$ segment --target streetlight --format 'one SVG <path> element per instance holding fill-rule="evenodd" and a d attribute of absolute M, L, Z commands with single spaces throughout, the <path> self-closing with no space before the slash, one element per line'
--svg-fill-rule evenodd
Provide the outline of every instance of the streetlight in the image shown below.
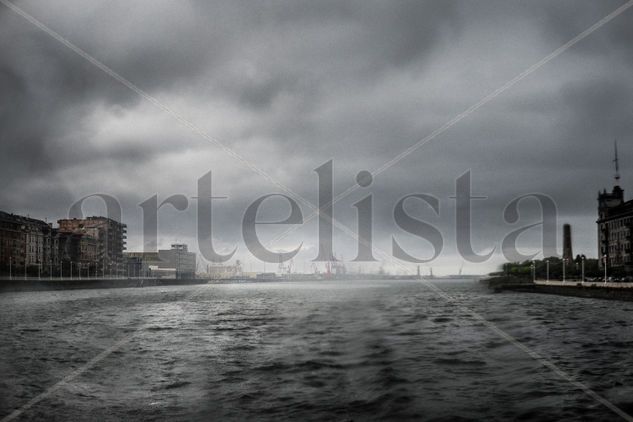
<path fill-rule="evenodd" d="M 562 280 L 564 284 L 566 280 L 566 258 L 563 258 L 562 263 Z"/>
<path fill-rule="evenodd" d="M 585 258 L 583 255 L 581 258 L 581 271 L 582 273 L 581 278 L 581 282 L 585 283 Z"/>
<path fill-rule="evenodd" d="M 549 260 L 546 260 L 546 282 L 549 282 Z"/>
<path fill-rule="evenodd" d="M 605 254 L 603 258 L 604 258 L 604 283 L 607 283 L 607 265 L 608 261 L 607 259 L 607 255 Z"/>
<path fill-rule="evenodd" d="M 70 261 L 70 278 L 72 281 L 73 271 L 73 263 L 74 262 Z"/>
<path fill-rule="evenodd" d="M 533 259 L 532 261 L 532 266 L 531 264 L 532 269 L 533 281 L 535 284 L 536 278 L 535 266 L 535 262 Z"/>

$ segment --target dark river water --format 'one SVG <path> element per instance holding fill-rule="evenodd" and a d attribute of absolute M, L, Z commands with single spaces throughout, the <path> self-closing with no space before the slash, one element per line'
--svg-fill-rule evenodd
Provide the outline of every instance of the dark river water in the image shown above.
<path fill-rule="evenodd" d="M 452 297 L 450 301 L 419 281 L 341 281 L 313 283 L 263 283 L 0 294 L 0 420 L 67 377 L 67 381 L 26 407 L 14 420 L 302 420 L 551 420 L 622 420 L 617 414 L 512 343 L 470 312 L 476 312 L 628 414 L 633 413 L 633 303 L 516 293 L 493 294 L 474 281 L 439 281 L 434 284 Z"/>

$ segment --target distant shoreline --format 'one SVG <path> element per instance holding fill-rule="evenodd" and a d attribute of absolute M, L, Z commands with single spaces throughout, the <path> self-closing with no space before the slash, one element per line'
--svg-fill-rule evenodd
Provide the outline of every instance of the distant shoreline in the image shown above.
<path fill-rule="evenodd" d="M 427 277 L 400 275 L 377 275 L 373 274 L 361 275 L 354 274 L 345 276 L 323 277 L 300 275 L 294 277 L 280 276 L 273 278 L 235 278 L 215 279 L 207 278 L 185 279 L 155 278 L 62 278 L 55 278 L 51 279 L 45 278 L 0 278 L 0 293 L 17 292 L 70 290 L 87 289 L 137 288 L 156 286 L 168 286 L 214 284 L 236 284 L 282 282 L 313 282 L 336 281 L 380 280 L 395 281 L 439 281 L 462 280 L 477 280 L 480 276 L 467 275 L 463 276 Z"/>
<path fill-rule="evenodd" d="M 107 278 L 85 279 L 21 279 L 16 278 L 12 279 L 0 279 L 0 293 L 17 292 L 66 290 L 89 289 L 128 288 L 136 288 L 156 286 L 185 285 L 205 284 L 209 281 L 206 279 L 176 279 L 144 278 L 140 279 L 134 278 Z"/>

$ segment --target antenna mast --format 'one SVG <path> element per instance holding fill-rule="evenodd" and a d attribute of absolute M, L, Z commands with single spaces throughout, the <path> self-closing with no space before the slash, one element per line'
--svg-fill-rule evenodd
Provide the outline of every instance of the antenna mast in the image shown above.
<path fill-rule="evenodd" d="M 615 157 L 613 161 L 615 164 L 615 177 L 614 175 L 616 187 L 618 185 L 619 185 L 620 176 L 619 169 L 618 148 L 617 150 L 617 140 L 614 140 L 614 147 Z"/>

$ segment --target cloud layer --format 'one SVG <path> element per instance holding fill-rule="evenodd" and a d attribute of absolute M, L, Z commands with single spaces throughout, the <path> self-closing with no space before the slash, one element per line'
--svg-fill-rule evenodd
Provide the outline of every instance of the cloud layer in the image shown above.
<path fill-rule="evenodd" d="M 328 160 L 334 159 L 335 194 L 353 184 L 358 170 L 374 170 L 620 6 L 623 1 L 485 1 L 408 1 L 392 3 L 367 1 L 233 2 L 56 2 L 20 2 L 18 6 L 186 118 L 297 193 L 316 203 L 316 175 L 313 170 Z M 374 196 L 376 245 L 389 251 L 393 233 L 417 255 L 429 255 L 428 245 L 395 228 L 391 216 L 393 206 L 404 194 L 426 192 L 441 198 L 441 217 L 422 207 L 411 211 L 443 228 L 447 248 L 436 265 L 449 272 L 459 265 L 453 238 L 454 201 L 450 200 L 456 177 L 471 169 L 474 193 L 489 197 L 474 204 L 475 245 L 483 250 L 497 244 L 510 227 L 502 219 L 503 206 L 513 198 L 529 192 L 543 192 L 555 198 L 562 220 L 573 223 L 576 251 L 595 256 L 596 191 L 612 184 L 612 142 L 619 139 L 624 190 L 633 185 L 631 138 L 633 133 L 633 13 L 630 9 L 568 51 L 378 177 L 370 188 L 361 189 L 335 206 L 335 217 L 355 231 L 356 219 L 352 204 L 371 192 Z M 230 198 L 219 202 L 214 216 L 218 245 L 228 248 L 240 242 L 240 220 L 247 205 L 260 196 L 280 189 L 146 101 L 5 7 L 0 9 L 0 170 L 4 185 L 0 195 L 1 209 L 51 219 L 63 217 L 72 201 L 93 192 L 108 192 L 121 200 L 130 230 L 130 249 L 141 248 L 139 203 L 157 193 L 161 199 L 178 192 L 195 197 L 196 179 L 212 169 L 216 193 Z M 165 209 L 161 214 L 161 243 L 166 244 L 178 239 L 191 242 L 195 233 L 195 199 L 186 213 Z M 298 260 L 307 261 L 315 256 L 316 228 L 314 220 L 277 245 L 281 250 L 305 241 L 305 251 Z M 335 248 L 348 260 L 355 255 L 355 240 L 337 231 Z M 493 260 L 470 269 L 474 272 L 490 271 L 502 258 L 497 254 Z M 527 224 L 538 218 L 537 208 L 528 205 L 523 216 Z M 538 232 L 524 240 L 527 248 L 538 246 Z M 270 214 L 285 211 L 283 204 L 270 204 Z M 271 228 L 265 238 L 284 229 Z M 242 246 L 239 257 L 249 260 Z"/>

